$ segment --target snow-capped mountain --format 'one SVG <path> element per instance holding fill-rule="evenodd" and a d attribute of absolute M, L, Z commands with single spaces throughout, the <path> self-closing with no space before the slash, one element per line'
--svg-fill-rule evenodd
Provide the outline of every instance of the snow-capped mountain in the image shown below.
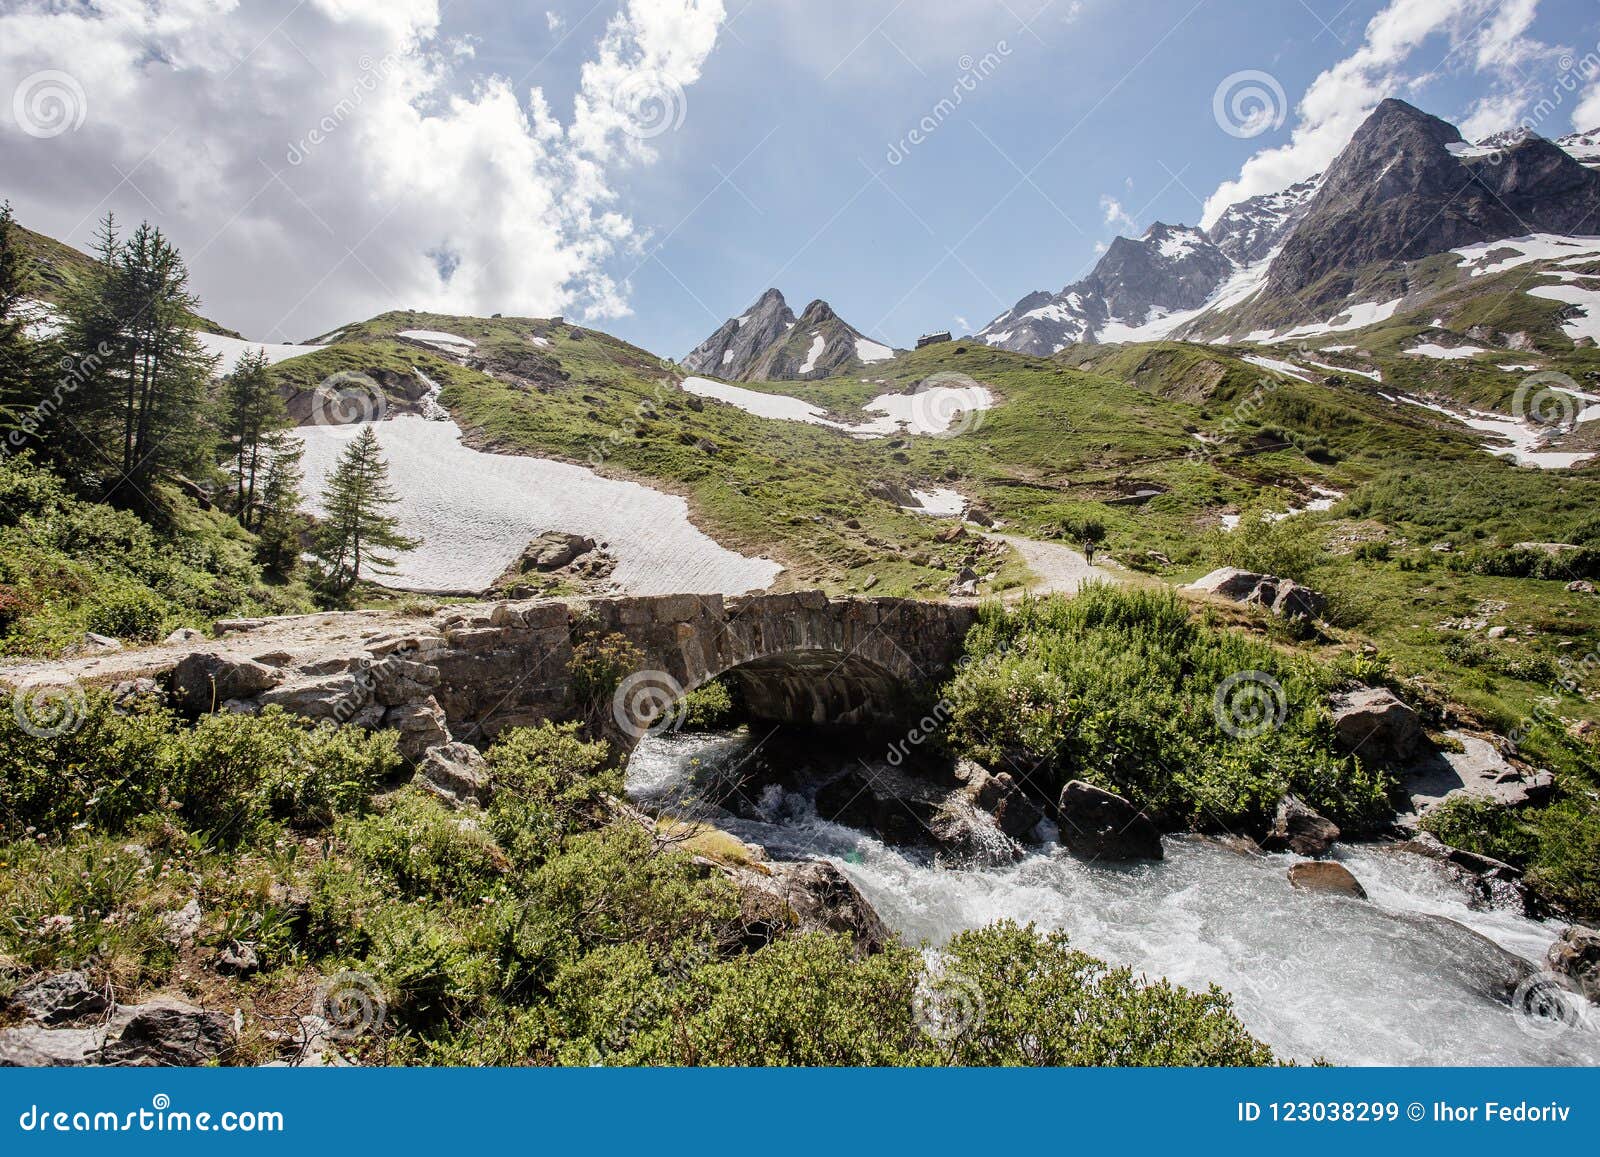
<path fill-rule="evenodd" d="M 1600 127 L 1584 133 L 1575 133 L 1559 139 L 1555 143 L 1580 162 L 1591 168 L 1600 168 Z"/>
<path fill-rule="evenodd" d="M 1552 142 L 1520 128 L 1469 144 L 1455 127 L 1396 99 L 1381 102 L 1326 173 L 1229 207 L 1206 234 L 1185 226 L 1155 225 L 1138 241 L 1118 237 L 1089 276 L 1057 293 L 1032 292 L 976 335 L 992 346 L 1046 356 L 1074 343 L 1153 340 L 1176 336 L 1242 337 L 1299 325 L 1342 329 L 1391 316 L 1406 290 L 1362 297 L 1372 278 L 1452 249 L 1532 234 L 1600 233 L 1600 130 Z"/>
<path fill-rule="evenodd" d="M 778 289 L 768 289 L 745 314 L 732 318 L 682 361 L 689 371 L 732 381 L 824 379 L 850 367 L 867 366 L 894 358 L 896 350 L 867 336 L 840 318 L 826 301 L 813 301 L 797 319 Z"/>
<path fill-rule="evenodd" d="M 1552 143 L 1534 134 L 1512 135 L 1493 145 L 1471 145 L 1452 124 L 1391 98 L 1378 106 L 1330 167 L 1313 201 L 1272 264 L 1266 292 L 1313 308 L 1344 298 L 1352 289 L 1350 273 L 1375 266 L 1395 266 L 1470 245 L 1533 233 L 1572 234 L 1600 220 L 1600 176 Z"/>
<path fill-rule="evenodd" d="M 1207 234 L 1216 246 L 1239 266 L 1249 266 L 1271 255 L 1272 251 L 1304 216 L 1323 179 L 1321 174 L 1279 192 L 1259 195 L 1228 207 Z"/>
<path fill-rule="evenodd" d="M 734 380 L 750 380 L 751 372 L 766 351 L 783 340 L 798 320 L 776 288 L 768 290 L 744 313 L 729 320 L 684 359 L 683 365 L 693 373 L 713 375 Z"/>

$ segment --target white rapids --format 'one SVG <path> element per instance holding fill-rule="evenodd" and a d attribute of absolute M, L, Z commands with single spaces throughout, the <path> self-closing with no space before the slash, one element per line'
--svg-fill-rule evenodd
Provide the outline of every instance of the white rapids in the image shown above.
<path fill-rule="evenodd" d="M 938 946 L 958 932 L 1005 918 L 1067 932 L 1077 948 L 1142 974 L 1201 989 L 1213 982 L 1230 993 L 1243 1023 L 1284 1058 L 1358 1065 L 1600 1065 L 1600 1017 L 1554 1033 L 1518 1014 L 1492 992 L 1484 957 L 1499 953 L 1457 924 L 1536 964 L 1562 928 L 1503 910 L 1473 911 L 1464 892 L 1430 860 L 1373 847 L 1346 847 L 1338 855 L 1371 895 L 1368 902 L 1296 892 L 1286 881 L 1293 855 L 1245 856 L 1201 837 L 1167 838 L 1164 862 L 1124 867 L 1085 864 L 1054 844 L 1042 845 L 1016 865 L 950 870 L 855 830 L 821 820 L 804 796 L 769 786 L 755 803 L 763 820 L 745 819 L 715 808 L 708 817 L 740 838 L 766 847 L 775 858 L 825 857 L 848 874 L 891 927 L 910 943 Z M 645 739 L 628 763 L 628 796 L 645 806 L 668 807 L 694 796 L 695 776 L 748 758 L 753 740 L 743 735 L 668 735 Z"/>

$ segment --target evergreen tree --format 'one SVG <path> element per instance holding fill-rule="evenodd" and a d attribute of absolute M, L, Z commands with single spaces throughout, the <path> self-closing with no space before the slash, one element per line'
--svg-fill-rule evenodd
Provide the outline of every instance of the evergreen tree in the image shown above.
<path fill-rule="evenodd" d="M 225 452 L 232 458 L 236 485 L 236 513 L 241 525 L 247 529 L 257 529 L 260 519 L 258 487 L 275 456 L 271 443 L 290 425 L 280 393 L 270 375 L 264 349 L 244 355 L 233 371 L 223 380 L 217 407 L 217 424 L 223 435 Z"/>
<path fill-rule="evenodd" d="M 31 414 L 48 391 L 54 357 L 53 343 L 36 335 L 31 328 L 37 312 L 31 303 L 35 289 L 32 259 L 23 249 L 9 203 L 0 204 L 0 458 L 19 446 L 26 445 L 37 421 Z"/>
<path fill-rule="evenodd" d="M 286 431 L 278 431 L 263 441 L 261 479 L 255 503 L 255 529 L 257 536 L 257 557 L 262 564 L 286 578 L 293 574 L 300 556 L 300 536 L 308 520 L 300 511 L 303 445 Z"/>
<path fill-rule="evenodd" d="M 83 485 L 98 479 L 107 495 L 126 505 L 149 506 L 152 482 L 161 475 L 205 465 L 210 456 L 206 446 L 204 400 L 214 360 L 205 354 L 195 334 L 197 300 L 188 290 L 188 273 L 178 252 L 156 228 L 144 223 L 125 241 L 118 237 L 114 217 L 106 216 L 95 248 L 99 259 L 91 273 L 79 279 L 67 301 L 67 324 L 64 339 L 71 362 L 72 396 L 57 434 L 66 451 L 64 464 Z"/>
<path fill-rule="evenodd" d="M 409 551 L 421 544 L 398 533 L 398 519 L 385 512 L 399 501 L 388 482 L 388 468 L 372 426 L 366 425 L 341 455 L 321 499 L 326 514 L 315 535 L 315 554 L 325 570 L 328 587 L 336 594 L 344 594 L 360 580 L 365 566 L 393 567 L 394 559 L 373 553 L 377 551 Z"/>

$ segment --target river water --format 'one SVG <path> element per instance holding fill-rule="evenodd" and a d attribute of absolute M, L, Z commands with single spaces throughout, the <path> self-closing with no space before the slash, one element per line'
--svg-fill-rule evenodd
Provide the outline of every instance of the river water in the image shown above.
<path fill-rule="evenodd" d="M 1102 959 L 1197 989 L 1213 982 L 1232 994 L 1239 1018 L 1283 1057 L 1347 1064 L 1530 1065 L 1600 1064 L 1600 1019 L 1591 1008 L 1582 1023 L 1564 1026 L 1514 1013 L 1505 998 L 1504 963 L 1483 938 L 1537 965 L 1563 927 L 1504 910 L 1474 911 L 1463 890 L 1431 860 L 1370 846 L 1341 847 L 1338 857 L 1367 888 L 1368 902 L 1295 891 L 1286 880 L 1294 855 L 1247 856 L 1200 837 L 1168 837 L 1165 861 L 1128 867 L 1084 864 L 1053 843 L 1038 845 L 1018 864 L 954 870 L 919 852 L 889 847 L 863 832 L 819 819 L 804 792 L 771 785 L 744 795 L 735 813 L 705 802 L 710 787 L 750 760 L 758 740 L 737 734 L 651 736 L 637 748 L 628 766 L 628 794 L 643 806 L 669 810 L 691 806 L 743 840 L 765 846 L 774 859 L 824 857 L 839 865 L 906 942 L 937 947 L 958 932 L 1005 918 L 1067 932 L 1073 945 Z"/>

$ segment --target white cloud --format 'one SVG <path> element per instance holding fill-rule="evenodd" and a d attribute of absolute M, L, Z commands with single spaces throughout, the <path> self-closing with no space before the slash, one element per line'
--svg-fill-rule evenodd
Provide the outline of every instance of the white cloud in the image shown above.
<path fill-rule="evenodd" d="M 1204 226 L 1212 224 L 1229 205 L 1253 196 L 1277 191 L 1324 170 L 1384 97 L 1423 90 L 1437 71 L 1466 70 L 1485 77 L 1493 87 L 1469 109 L 1464 125 L 1473 137 L 1513 126 L 1535 93 L 1527 65 L 1558 51 L 1527 36 L 1540 0 L 1393 0 L 1368 23 L 1361 47 L 1314 79 L 1299 102 L 1297 123 L 1287 144 L 1261 151 L 1246 162 L 1238 178 L 1223 183 L 1207 201 L 1201 218 Z M 1423 68 L 1412 67 L 1412 55 L 1437 35 L 1447 47 L 1440 61 L 1430 58 Z"/>
<path fill-rule="evenodd" d="M 1572 121 L 1572 128 L 1579 132 L 1587 132 L 1600 127 L 1600 77 L 1597 77 L 1575 110 Z"/>
<path fill-rule="evenodd" d="M 469 79 L 460 41 L 440 37 L 437 0 L 312 0 L 298 5 L 226 0 L 131 0 L 65 9 L 50 0 L 20 0 L 0 15 L 0 96 L 7 97 L 42 69 L 68 72 L 81 89 L 86 107 L 82 127 L 45 139 L 28 134 L 0 100 L 0 154 L 19 217 L 32 226 L 82 242 L 90 219 L 107 207 L 163 225 L 183 249 L 211 312 L 261 338 L 301 337 L 390 308 L 414 307 L 453 312 L 616 315 L 626 311 L 626 289 L 607 268 L 635 240 L 634 224 L 617 209 L 609 174 L 621 163 L 649 159 L 628 131 L 626 93 L 637 90 L 640 74 L 693 84 L 724 20 L 722 0 L 625 0 L 584 73 L 570 126 L 560 122 L 541 88 L 522 90 L 501 75 Z"/>
<path fill-rule="evenodd" d="M 1101 194 L 1100 203 L 1105 223 L 1132 233 L 1137 231 L 1137 225 L 1133 217 L 1125 209 L 1121 202 L 1108 194 Z"/>

